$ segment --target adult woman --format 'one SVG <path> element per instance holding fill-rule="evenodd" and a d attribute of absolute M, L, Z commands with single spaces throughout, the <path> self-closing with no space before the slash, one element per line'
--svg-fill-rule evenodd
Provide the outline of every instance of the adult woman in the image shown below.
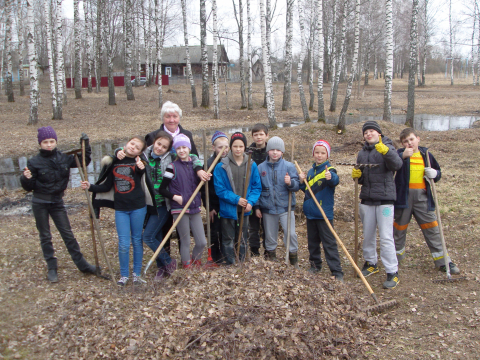
<path fill-rule="evenodd" d="M 149 133 L 145 137 L 148 146 L 152 145 L 158 131 L 164 131 L 171 135 L 173 139 L 177 134 L 182 134 L 186 135 L 189 139 L 192 147 L 190 152 L 198 156 L 198 152 L 194 143 L 191 131 L 186 130 L 180 125 L 180 121 L 182 116 L 182 111 L 178 105 L 170 101 L 168 101 L 163 104 L 160 116 L 163 122 L 159 129 Z"/>

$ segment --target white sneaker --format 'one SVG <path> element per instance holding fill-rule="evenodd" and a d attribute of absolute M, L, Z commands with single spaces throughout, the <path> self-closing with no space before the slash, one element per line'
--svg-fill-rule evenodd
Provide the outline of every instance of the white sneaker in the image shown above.
<path fill-rule="evenodd" d="M 146 281 L 144 280 L 139 276 L 134 273 L 133 274 L 133 284 L 136 285 L 141 285 L 146 284 Z"/>
<path fill-rule="evenodd" d="M 118 286 L 125 286 L 127 283 L 129 279 L 128 277 L 121 277 L 119 281 L 117 283 Z"/>

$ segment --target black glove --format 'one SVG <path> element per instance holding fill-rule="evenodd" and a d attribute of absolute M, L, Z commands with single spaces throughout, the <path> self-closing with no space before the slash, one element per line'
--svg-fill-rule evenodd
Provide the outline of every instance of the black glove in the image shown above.
<path fill-rule="evenodd" d="M 87 134 L 86 133 L 82 133 L 80 139 L 80 145 L 82 145 L 82 141 L 85 141 L 85 147 L 88 147 L 89 143 L 89 138 Z"/>

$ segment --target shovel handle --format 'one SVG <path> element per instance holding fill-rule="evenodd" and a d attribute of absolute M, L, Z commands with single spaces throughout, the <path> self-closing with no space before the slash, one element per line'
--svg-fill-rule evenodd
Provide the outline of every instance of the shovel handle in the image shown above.
<path fill-rule="evenodd" d="M 310 193 L 312 198 L 320 211 L 330 230 L 334 236 L 352 265 L 366 287 L 370 294 L 374 293 L 371 287 L 360 270 L 355 262 L 333 228 L 331 224 L 318 201 L 315 196 L 306 178 L 304 182 Z M 299 173 L 302 171 L 296 160 L 295 165 Z"/>

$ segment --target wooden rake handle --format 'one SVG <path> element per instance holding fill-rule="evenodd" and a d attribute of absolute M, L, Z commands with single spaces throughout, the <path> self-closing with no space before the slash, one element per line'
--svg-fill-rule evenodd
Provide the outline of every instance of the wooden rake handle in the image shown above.
<path fill-rule="evenodd" d="M 347 257 L 369 292 L 378 304 L 378 301 L 374 295 L 374 292 L 355 262 L 333 228 L 331 224 L 318 201 L 315 196 L 306 178 L 304 182 L 308 189 L 315 203 L 320 211 L 330 230 L 342 248 Z M 296 160 L 295 165 L 299 173 L 303 172 L 302 171 Z"/>
<path fill-rule="evenodd" d="M 242 241 L 243 234 L 242 230 L 244 221 L 244 217 L 245 209 L 243 206 L 242 209 L 239 227 L 238 240 L 236 255 L 236 261 L 239 262 L 240 254 L 241 241 Z M 248 156 L 247 165 L 247 169 L 245 181 L 243 194 L 243 198 L 246 199 L 247 195 L 250 178 L 251 168 L 251 163 L 250 165 L 252 152 L 249 152 Z M 246 254 L 248 251 L 248 249 L 245 249 Z M 246 246 L 247 248 L 248 246 L 248 240 Z M 252 207 L 252 212 L 253 210 L 253 205 Z"/>

